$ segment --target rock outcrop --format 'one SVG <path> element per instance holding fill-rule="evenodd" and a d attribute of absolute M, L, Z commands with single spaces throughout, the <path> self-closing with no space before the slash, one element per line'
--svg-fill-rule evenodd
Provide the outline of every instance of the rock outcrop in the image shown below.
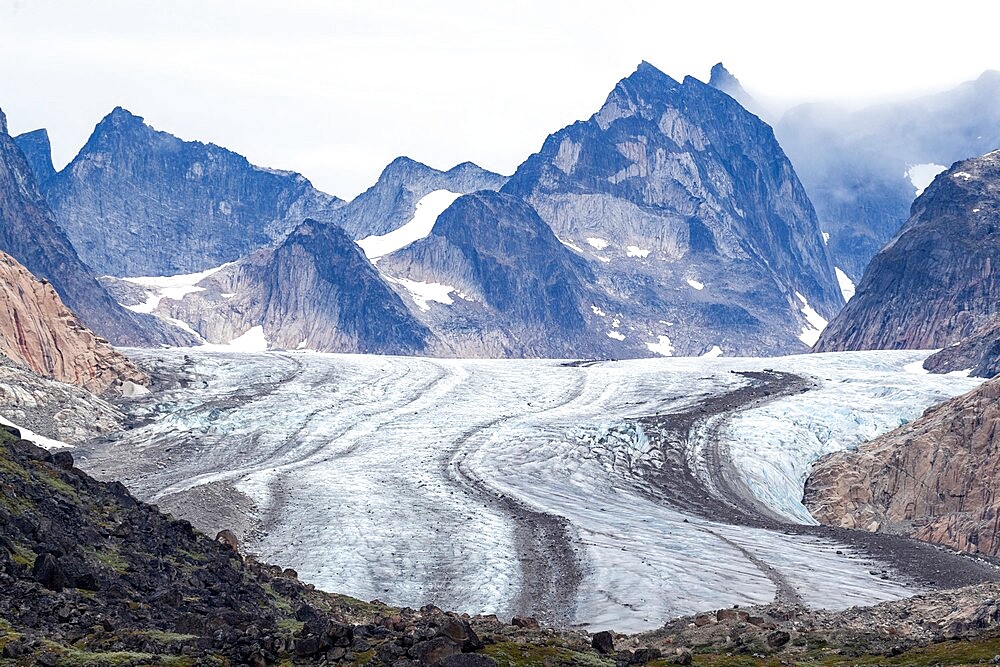
<path fill-rule="evenodd" d="M 184 344 L 192 340 L 187 334 L 153 317 L 132 312 L 121 307 L 94 278 L 92 270 L 83 262 L 54 218 L 37 186 L 34 175 L 24 155 L 6 129 L 5 117 L 0 111 L 0 250 L 12 256 L 38 278 L 50 282 L 65 304 L 90 328 L 115 344 L 141 346 L 164 344 Z"/>
<path fill-rule="evenodd" d="M 56 172 L 52 161 L 51 146 L 47 130 L 39 129 L 15 137 L 15 142 L 25 156 L 37 182 L 41 184 L 45 183 L 54 176 Z"/>
<path fill-rule="evenodd" d="M 1000 150 L 979 157 L 959 162 L 937 177 L 913 205 L 910 219 L 893 240 L 873 259 L 857 288 L 857 294 L 823 332 L 816 349 L 820 351 L 879 349 L 922 349 L 945 348 L 965 339 L 1000 313 Z"/>
<path fill-rule="evenodd" d="M 1000 500 L 996 493 L 1000 472 L 1000 380 L 991 380 L 975 390 L 930 409 L 919 419 L 861 446 L 857 451 L 836 453 L 819 460 L 807 481 L 803 502 L 815 518 L 830 525 L 902 534 L 969 552 L 1000 555 Z"/>
<path fill-rule="evenodd" d="M 227 343 L 260 326 L 263 336 L 271 347 L 288 349 L 307 348 L 320 351 L 396 354 L 417 354 L 425 351 L 432 334 L 410 312 L 396 293 L 386 285 L 355 243 L 336 225 L 306 220 L 276 248 L 263 249 L 198 283 L 200 290 L 179 301 L 164 298 L 157 311 L 188 323 L 211 343 Z"/>
<path fill-rule="evenodd" d="M 944 373 L 969 370 L 971 376 L 989 378 L 1000 374 L 1000 315 L 997 315 L 974 331 L 971 335 L 960 342 L 947 347 L 932 355 L 924 362 L 923 368 L 935 373 Z"/>
<path fill-rule="evenodd" d="M 689 77 L 679 83 L 646 62 L 616 86 L 601 109 L 588 120 L 571 125 L 548 137 L 539 152 L 525 160 L 501 191 L 525 199 L 566 245 L 588 260 L 600 284 L 628 306 L 619 316 L 623 350 L 636 340 L 644 344 L 664 336 L 677 354 L 697 355 L 718 346 L 727 354 L 773 354 L 806 350 L 823 318 L 830 318 L 842 307 L 843 299 L 811 205 L 792 167 L 768 126 L 725 93 Z"/>
<path fill-rule="evenodd" d="M 121 393 L 126 384 L 145 385 L 148 379 L 131 361 L 85 327 L 62 302 L 50 283 L 39 281 L 10 255 L 0 252 L 0 353 L 26 366 L 37 374 L 82 387 L 97 394 L 106 392 Z"/>
<path fill-rule="evenodd" d="M 440 171 L 403 156 L 387 165 L 374 185 L 347 204 L 335 216 L 334 221 L 355 240 L 385 234 L 402 226 L 413 217 L 417 203 L 424 197 L 435 191 L 444 190 L 457 194 L 466 194 L 481 190 L 499 190 L 506 181 L 506 177 L 485 170 L 470 162 L 460 164 L 447 171 Z"/>
<path fill-rule="evenodd" d="M 43 191 L 58 221 L 84 261 L 102 275 L 125 276 L 164 276 L 202 271 L 245 256 L 284 237 L 307 217 L 328 219 L 344 202 L 318 191 L 300 174 L 256 167 L 240 155 L 212 144 L 184 141 L 147 125 L 142 118 L 118 107 L 98 124 L 85 146 L 66 168 L 43 182 Z"/>
<path fill-rule="evenodd" d="M 1000 71 L 987 71 L 979 78 L 938 94 L 851 110 L 828 104 L 807 104 L 792 108 L 775 125 L 775 133 L 800 177 L 817 212 L 823 231 L 829 233 L 829 248 L 835 263 L 857 284 L 872 257 L 894 236 L 908 218 L 913 200 L 934 175 L 956 161 L 1000 147 Z"/>

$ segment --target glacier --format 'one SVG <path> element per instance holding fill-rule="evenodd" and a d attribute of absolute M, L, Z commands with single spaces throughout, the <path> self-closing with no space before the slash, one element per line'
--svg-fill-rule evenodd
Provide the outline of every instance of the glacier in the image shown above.
<path fill-rule="evenodd" d="M 646 475 L 671 465 L 638 420 L 697 406 L 708 398 L 748 385 L 743 372 L 782 371 L 808 379 L 813 389 L 711 418 L 710 426 L 725 440 L 734 469 L 758 502 L 791 524 L 814 524 L 799 499 L 811 463 L 824 453 L 851 447 L 920 415 L 926 407 L 976 387 L 976 378 L 912 373 L 927 351 L 837 353 L 768 358 L 662 358 L 622 361 L 470 360 L 285 352 L 243 353 L 197 348 L 127 351 L 154 374 L 154 392 L 127 405 L 136 427 L 111 440 L 86 444 L 77 458 L 82 468 L 100 478 L 121 480 L 137 495 L 205 526 L 227 513 L 198 499 L 210 489 L 244 508 L 243 548 L 267 561 L 294 568 L 302 579 L 326 590 L 413 607 L 429 603 L 470 613 L 527 614 L 565 625 L 630 632 L 660 627 L 667 618 L 721 607 L 770 603 L 783 587 L 804 604 L 834 609 L 895 599 L 923 591 L 923 584 L 837 539 L 747 525 L 684 510 L 649 493 Z M 704 456 L 695 438 L 683 457 Z"/>

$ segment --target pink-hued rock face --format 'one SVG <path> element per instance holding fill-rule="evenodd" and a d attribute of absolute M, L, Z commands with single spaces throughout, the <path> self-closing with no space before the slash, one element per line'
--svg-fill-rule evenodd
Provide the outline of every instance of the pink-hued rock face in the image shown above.
<path fill-rule="evenodd" d="M 149 380 L 133 362 L 114 349 L 108 342 L 87 329 L 63 303 L 51 284 L 38 280 L 23 266 L 7 254 L 0 252 L 0 353 L 28 367 L 37 374 L 82 387 L 96 394 L 119 392 L 126 381 L 142 386 Z"/>
<path fill-rule="evenodd" d="M 1000 496 L 996 492 L 1000 469 L 1000 379 L 993 379 L 975 390 L 929 410 L 919 419 L 860 447 L 856 452 L 841 452 L 826 457 L 817 464 L 805 486 L 804 504 L 820 522 L 833 525 L 901 534 L 971 552 L 1000 555 Z"/>

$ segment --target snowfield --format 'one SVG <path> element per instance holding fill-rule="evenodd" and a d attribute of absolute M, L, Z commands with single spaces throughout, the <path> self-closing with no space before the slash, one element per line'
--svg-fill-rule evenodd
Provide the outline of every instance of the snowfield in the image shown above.
<path fill-rule="evenodd" d="M 732 371 L 780 370 L 805 377 L 819 386 L 809 391 L 713 418 L 709 425 L 724 434 L 735 469 L 758 500 L 793 523 L 813 522 L 798 500 L 811 462 L 824 453 L 852 446 L 918 416 L 927 406 L 975 387 L 978 380 L 908 372 L 927 352 L 836 353 L 765 359 L 669 358 L 569 365 L 553 360 L 456 360 L 285 352 L 246 354 L 186 349 L 128 351 L 160 376 L 184 381 L 133 402 L 132 413 L 145 425 L 82 452 L 80 465 L 98 477 L 122 479 L 138 496 L 184 512 L 201 526 L 226 514 L 198 500 L 210 491 L 244 508 L 248 551 L 297 570 L 301 578 L 327 590 L 417 607 L 428 603 L 472 613 L 526 613 L 588 628 L 638 631 L 658 627 L 669 617 L 728 606 L 770 603 L 783 584 L 809 606 L 837 608 L 899 598 L 922 590 L 906 577 L 872 575 L 891 568 L 831 539 L 738 525 L 680 509 L 665 490 L 652 494 L 647 474 L 667 466 L 662 452 L 635 420 L 691 408 L 707 398 L 745 386 L 750 380 Z M 697 445 L 682 456 L 700 457 Z"/>

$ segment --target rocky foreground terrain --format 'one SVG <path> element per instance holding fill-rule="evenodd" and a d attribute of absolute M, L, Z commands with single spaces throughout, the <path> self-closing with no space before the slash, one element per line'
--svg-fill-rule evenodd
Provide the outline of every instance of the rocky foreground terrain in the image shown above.
<path fill-rule="evenodd" d="M 822 522 L 844 527 L 902 534 L 965 551 L 995 555 L 1000 554 L 1000 500 L 996 496 L 1000 439 L 1000 379 L 994 379 L 971 392 L 928 410 L 922 418 L 861 446 L 857 451 L 831 454 L 816 465 L 806 485 L 804 502 L 814 516 Z"/>
<path fill-rule="evenodd" d="M 299 581 L 293 571 L 260 563 L 237 552 L 233 536 L 223 532 L 214 540 L 134 499 L 120 483 L 99 483 L 77 469 L 69 452 L 52 454 L 20 438 L 16 429 L 0 429 L 0 665 L 239 665 L 294 664 L 490 666 L 495 665 L 604 665 L 973 664 L 988 660 L 1000 649 L 995 630 L 1000 617 L 1000 587 L 993 584 L 836 613 L 808 611 L 796 607 L 732 608 L 671 621 L 658 631 L 634 636 L 539 628 L 535 619 L 457 615 L 429 606 L 419 610 L 391 608 L 376 601 L 368 603 L 319 591 Z"/>

